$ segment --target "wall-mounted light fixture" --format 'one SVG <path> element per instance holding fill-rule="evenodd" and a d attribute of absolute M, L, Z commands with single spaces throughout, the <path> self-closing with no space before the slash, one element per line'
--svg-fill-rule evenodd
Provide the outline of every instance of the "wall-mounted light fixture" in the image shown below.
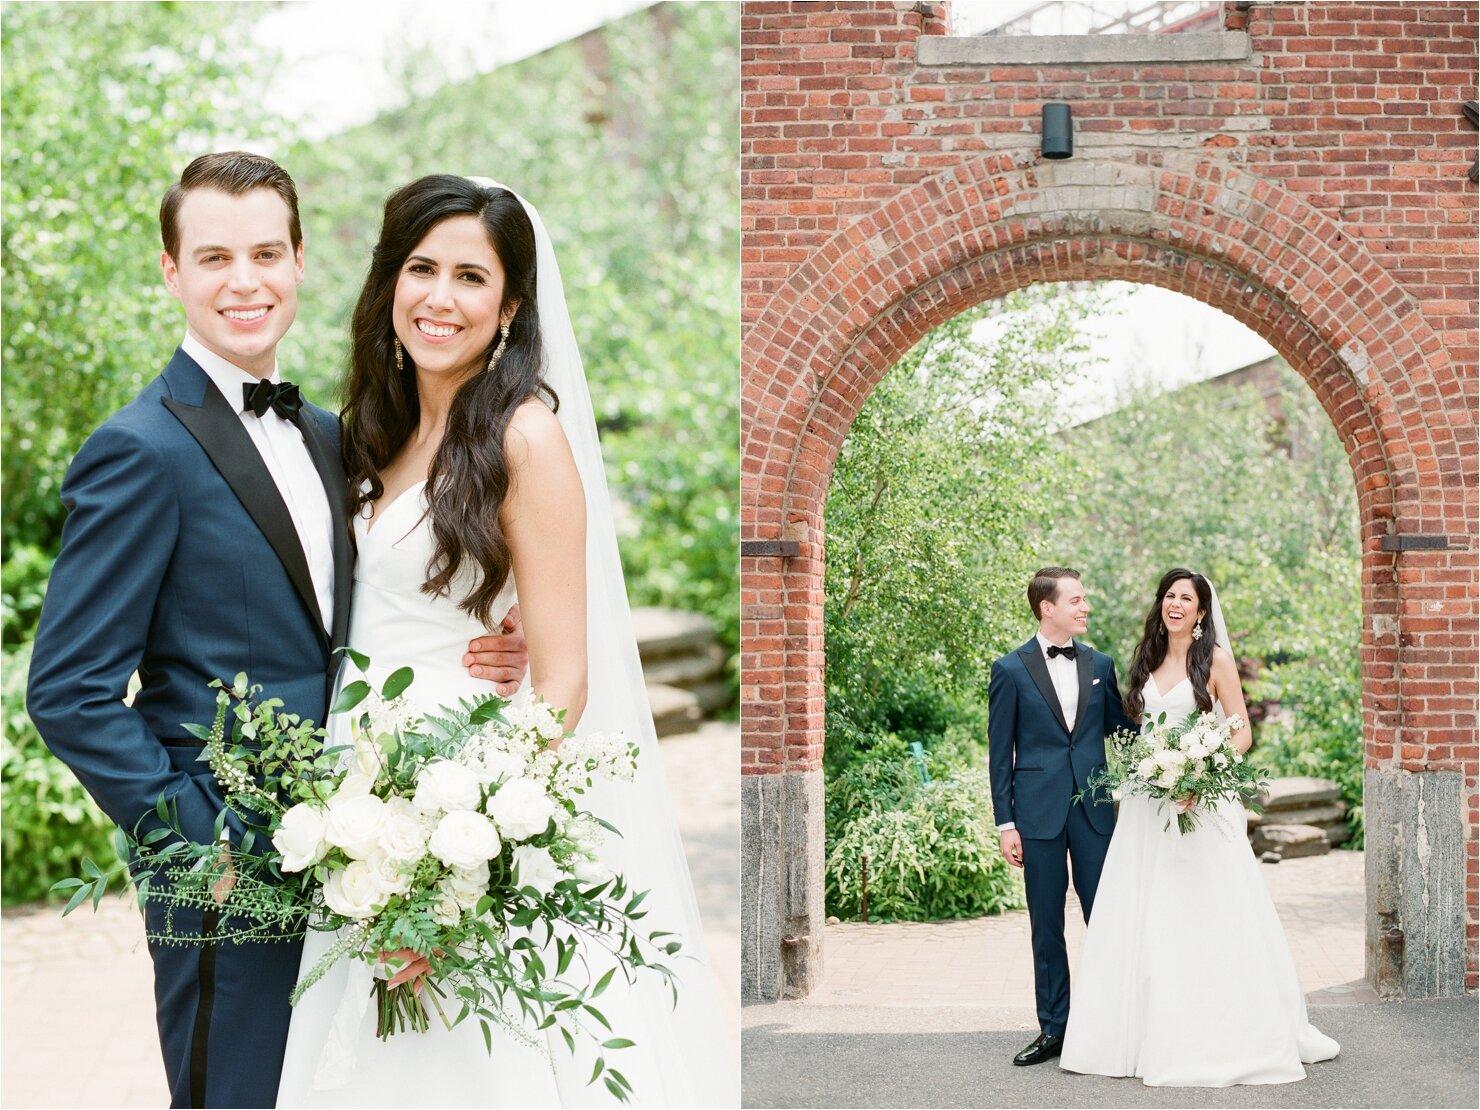
<path fill-rule="evenodd" d="M 1073 155 L 1073 127 L 1070 106 L 1064 103 L 1048 103 L 1042 107 L 1042 123 L 1041 152 L 1044 158 L 1054 160 L 1067 159 Z"/>

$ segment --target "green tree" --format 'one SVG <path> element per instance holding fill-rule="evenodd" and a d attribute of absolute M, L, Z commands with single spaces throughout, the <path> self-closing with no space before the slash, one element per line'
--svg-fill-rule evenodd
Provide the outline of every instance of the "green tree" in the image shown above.
<path fill-rule="evenodd" d="M 1 351 L 5 401 L 3 411 L 4 553 L 23 542 L 54 550 L 64 517 L 58 490 L 68 462 L 87 434 L 155 375 L 184 328 L 180 312 L 160 281 L 157 212 L 164 191 L 222 121 L 243 69 L 238 51 L 250 6 L 231 4 L 13 4 L 3 8 L 3 95 L 6 131 L 0 204 L 3 209 L 3 276 L 6 300 Z"/>
<path fill-rule="evenodd" d="M 1361 631 L 1360 556 L 1354 483 L 1342 444 L 1311 390 L 1288 367 L 1280 367 L 1277 421 L 1259 389 L 1206 383 L 1160 394 L 1136 389 L 1133 401 L 1109 416 L 1068 432 L 1064 439 L 1087 479 L 1077 486 L 1065 518 L 1064 537 L 1089 589 L 1094 609 L 1088 638 L 1118 659 L 1124 676 L 1162 573 L 1180 565 L 1205 573 L 1218 589 L 1234 652 L 1251 681 L 1245 687 L 1255 714 L 1279 707 L 1266 725 L 1256 720 L 1256 759 L 1270 773 L 1319 775 L 1337 780 L 1353 813 L 1354 846 L 1360 846 L 1362 744 L 1358 655 Z"/>

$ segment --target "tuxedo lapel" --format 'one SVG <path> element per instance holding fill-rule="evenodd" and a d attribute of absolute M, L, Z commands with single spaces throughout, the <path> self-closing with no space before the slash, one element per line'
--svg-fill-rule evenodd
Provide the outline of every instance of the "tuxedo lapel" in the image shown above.
<path fill-rule="evenodd" d="M 239 417 L 199 367 L 180 351 L 165 372 L 167 382 L 185 381 L 184 396 L 165 397 L 163 404 L 192 434 L 273 549 L 317 627 L 322 627 L 322 619 L 308 565 L 288 508 Z M 199 404 L 192 404 L 183 397 L 199 396 Z M 198 376 L 200 388 L 196 390 L 194 376 Z"/>
<path fill-rule="evenodd" d="M 1069 730 L 1063 715 L 1062 707 L 1049 675 L 1043 653 L 1035 636 L 1019 650 L 1023 663 L 1061 728 L 1068 734 Z"/>
<path fill-rule="evenodd" d="M 352 558 L 348 518 L 349 506 L 349 488 L 338 454 L 332 443 L 311 417 L 304 417 L 302 424 L 304 439 L 327 496 L 333 528 L 333 554 L 335 581 L 332 627 L 330 631 L 331 646 L 343 646 L 347 633 L 352 581 Z"/>
<path fill-rule="evenodd" d="M 1078 696 L 1075 727 L 1077 731 L 1083 724 L 1085 720 L 1093 683 L 1093 653 L 1086 645 L 1075 643 L 1078 684 Z"/>

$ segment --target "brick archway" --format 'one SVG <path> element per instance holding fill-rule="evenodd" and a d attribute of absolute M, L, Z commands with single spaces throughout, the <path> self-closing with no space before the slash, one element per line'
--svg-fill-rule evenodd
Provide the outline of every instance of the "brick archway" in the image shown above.
<path fill-rule="evenodd" d="M 1476 860 L 1473 672 L 1462 669 L 1474 646 L 1473 552 L 1396 550 L 1409 536 L 1473 536 L 1475 420 L 1465 401 L 1464 374 L 1411 295 L 1329 216 L 1268 181 L 1213 159 L 1180 170 L 1105 158 L 1046 165 L 1022 154 L 972 158 L 919 182 L 843 226 L 797 263 L 750 315 L 744 345 L 742 529 L 752 546 L 742 565 L 744 864 L 743 990 L 753 999 L 805 994 L 821 966 L 824 503 L 834 460 L 857 412 L 883 374 L 928 330 L 973 305 L 1036 281 L 1113 278 L 1168 287 L 1222 309 L 1268 339 L 1315 391 L 1347 450 L 1357 487 L 1363 555 L 1362 665 L 1368 836 L 1367 975 L 1392 990 L 1415 997 L 1475 987 Z"/>

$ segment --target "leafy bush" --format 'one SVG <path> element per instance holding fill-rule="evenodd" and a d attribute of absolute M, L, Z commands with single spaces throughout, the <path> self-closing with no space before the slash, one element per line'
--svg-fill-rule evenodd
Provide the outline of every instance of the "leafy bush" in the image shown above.
<path fill-rule="evenodd" d="M 0 842 L 3 846 L 3 902 L 7 904 L 41 898 L 56 879 L 80 873 L 83 859 L 89 856 L 106 870 L 117 858 L 112 839 L 113 825 L 94 804 L 68 768 L 47 750 L 25 711 L 24 698 L 30 658 L 30 644 L 4 654 L 0 694 L 0 711 L 3 715 L 3 735 L 0 739 L 0 797 Z"/>
<path fill-rule="evenodd" d="M 1314 564 L 1315 569 L 1325 568 L 1326 573 L 1313 575 L 1310 587 L 1297 601 L 1301 637 L 1287 636 L 1282 643 L 1283 661 L 1271 664 L 1248 689 L 1252 699 L 1278 701 L 1284 711 L 1263 722 L 1250 759 L 1270 775 L 1307 775 L 1335 780 L 1348 807 L 1347 821 L 1353 835 L 1341 847 L 1360 850 L 1364 844 L 1363 801 L 1364 764 L 1359 653 L 1350 625 L 1352 611 L 1360 605 L 1360 570 L 1345 560 L 1325 559 Z"/>
<path fill-rule="evenodd" d="M 1002 857 L 992 813 L 987 775 L 982 770 L 961 770 L 922 784 L 913 759 L 874 758 L 855 764 L 829 786 L 829 829 L 826 866 L 826 899 L 828 912 L 852 918 L 859 913 L 863 882 L 863 859 L 867 856 L 869 919 L 929 920 L 995 914 L 1024 905 L 1020 878 Z"/>

